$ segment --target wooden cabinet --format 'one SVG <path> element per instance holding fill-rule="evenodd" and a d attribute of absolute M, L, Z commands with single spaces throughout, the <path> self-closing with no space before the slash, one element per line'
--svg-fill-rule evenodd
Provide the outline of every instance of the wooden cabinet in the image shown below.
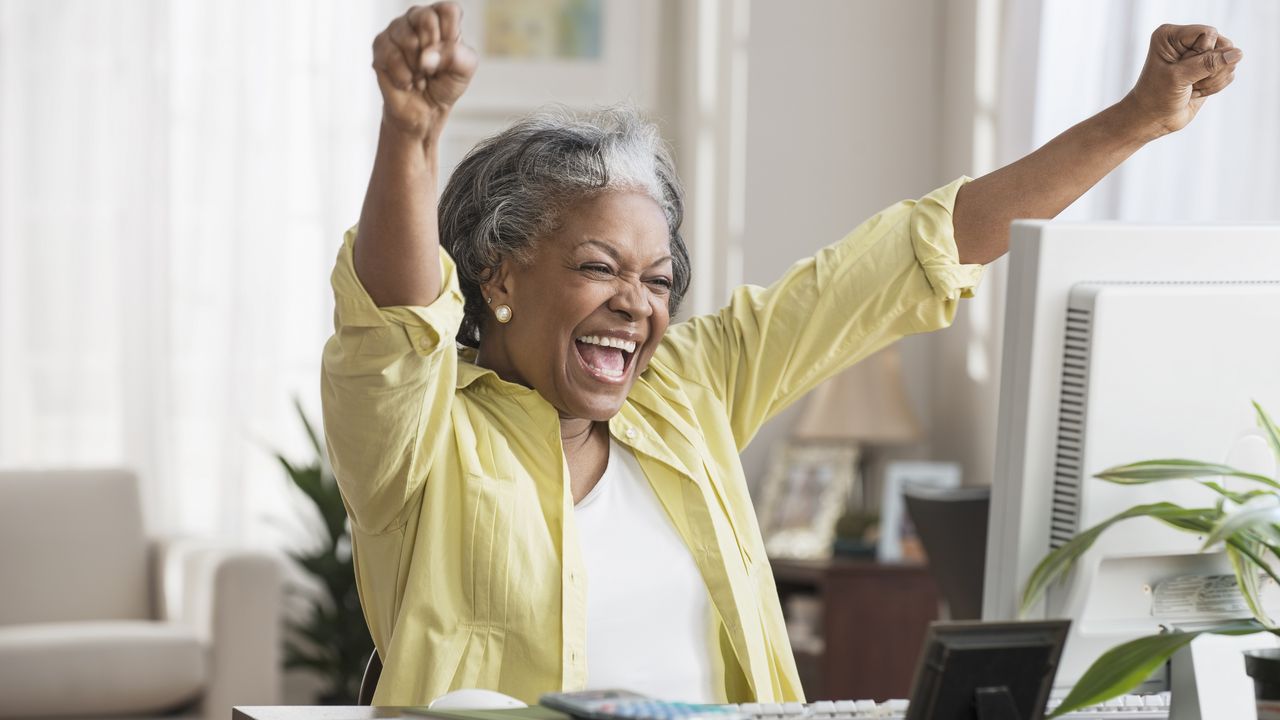
<path fill-rule="evenodd" d="M 821 650 L 799 648 L 796 657 L 808 701 L 834 699 L 875 699 L 908 698 L 917 660 L 929 623 L 938 617 L 939 597 L 927 566 L 880 564 L 872 560 L 835 559 L 818 561 L 772 560 L 772 567 L 785 613 L 789 598 L 799 593 L 815 597 L 821 606 L 819 635 L 823 641 Z"/>

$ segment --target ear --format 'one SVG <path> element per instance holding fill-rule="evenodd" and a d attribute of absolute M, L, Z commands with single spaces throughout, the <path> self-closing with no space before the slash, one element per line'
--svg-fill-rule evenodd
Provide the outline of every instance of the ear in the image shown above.
<path fill-rule="evenodd" d="M 480 285 L 486 303 L 492 307 L 501 304 L 510 304 L 513 296 L 514 279 L 513 274 L 514 265 L 511 259 L 505 257 L 486 281 Z"/>

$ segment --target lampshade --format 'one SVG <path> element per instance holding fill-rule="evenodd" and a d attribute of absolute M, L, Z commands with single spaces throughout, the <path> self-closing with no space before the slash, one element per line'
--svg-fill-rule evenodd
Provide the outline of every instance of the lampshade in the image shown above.
<path fill-rule="evenodd" d="M 812 442 L 847 442 L 872 445 L 887 445 L 907 443 L 920 439 L 920 428 L 910 407 L 902 379 L 901 358 L 896 346 L 890 346 L 823 383 L 810 394 L 807 404 L 792 433 L 793 440 Z"/>

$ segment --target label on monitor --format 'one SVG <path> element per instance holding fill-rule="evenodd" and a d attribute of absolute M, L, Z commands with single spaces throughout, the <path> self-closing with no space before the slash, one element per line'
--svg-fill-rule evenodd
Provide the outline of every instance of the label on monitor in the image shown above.
<path fill-rule="evenodd" d="M 1166 579 L 1156 584 L 1152 599 L 1152 615 L 1159 617 L 1173 617 L 1195 615 L 1248 615 L 1250 610 L 1238 588 L 1234 575 L 1213 575 L 1209 576 L 1184 576 Z"/>

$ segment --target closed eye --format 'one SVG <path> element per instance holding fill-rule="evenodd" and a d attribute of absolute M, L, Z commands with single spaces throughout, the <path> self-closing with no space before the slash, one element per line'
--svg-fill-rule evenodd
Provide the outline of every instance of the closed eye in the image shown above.
<path fill-rule="evenodd" d="M 668 292 L 672 287 L 672 281 L 668 278 L 660 277 L 651 279 L 647 281 L 661 288 Z"/>
<path fill-rule="evenodd" d="M 612 269 L 606 265 L 598 263 L 589 263 L 579 266 L 581 270 L 588 272 L 600 274 L 611 275 L 612 273 Z"/>

